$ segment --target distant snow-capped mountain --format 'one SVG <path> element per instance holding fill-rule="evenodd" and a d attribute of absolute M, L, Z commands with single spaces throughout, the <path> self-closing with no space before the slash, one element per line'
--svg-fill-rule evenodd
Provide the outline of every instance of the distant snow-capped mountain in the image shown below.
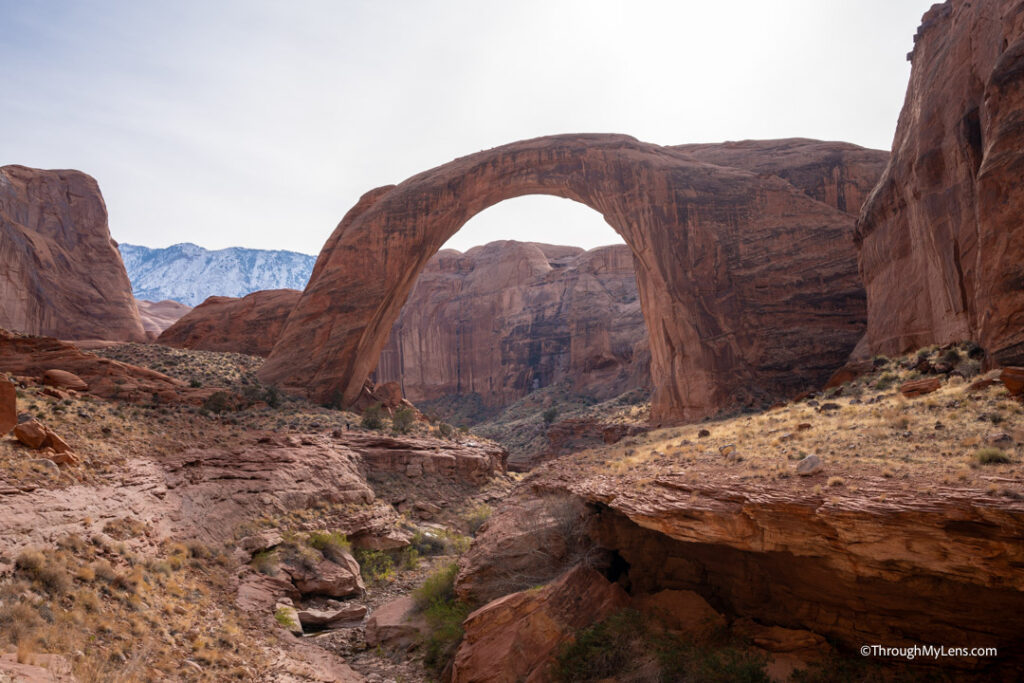
<path fill-rule="evenodd" d="M 119 249 L 136 298 L 152 301 L 173 300 L 194 307 L 212 295 L 240 297 L 258 290 L 287 288 L 303 290 L 308 282 L 316 257 L 296 252 L 251 249 L 236 247 L 218 250 L 207 250 L 192 243 L 183 243 L 157 249 L 122 243 Z"/>

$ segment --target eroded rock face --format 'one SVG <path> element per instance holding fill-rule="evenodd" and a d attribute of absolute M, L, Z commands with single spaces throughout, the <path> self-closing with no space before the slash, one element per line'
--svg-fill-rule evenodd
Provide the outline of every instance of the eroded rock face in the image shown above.
<path fill-rule="evenodd" d="M 699 161 L 687 152 L 613 135 L 564 135 L 523 141 L 468 156 L 365 195 L 340 223 L 322 251 L 309 284 L 259 375 L 264 382 L 289 386 L 325 400 L 339 391 L 346 405 L 356 401 L 419 274 L 445 241 L 476 213 L 507 198 L 529 194 L 552 194 L 594 207 L 621 234 L 632 250 L 641 304 L 650 334 L 654 421 L 696 420 L 727 407 L 752 404 L 823 383 L 851 350 L 862 332 L 863 294 L 855 269 L 851 217 L 780 178 Z"/>
<path fill-rule="evenodd" d="M 207 299 L 161 333 L 156 342 L 174 347 L 214 351 L 225 351 L 265 356 L 269 353 L 278 338 L 286 320 L 302 293 L 295 290 L 276 290 L 258 291 L 241 298 L 215 296 Z"/>
<path fill-rule="evenodd" d="M 601 400 L 648 384 L 650 377 L 647 335 L 637 291 L 631 250 L 624 245 L 602 247 L 585 252 L 578 248 L 505 241 L 474 248 L 463 254 L 449 249 L 436 254 L 424 268 L 381 354 L 376 373 L 377 381 L 400 381 L 406 397 L 415 403 L 447 396 L 477 394 L 486 408 L 501 408 L 537 388 L 571 379 L 576 389 Z"/>
<path fill-rule="evenodd" d="M 172 300 L 165 300 L 157 302 L 135 299 L 136 305 L 138 309 L 145 333 L 149 339 L 156 339 L 165 330 L 193 309 L 189 306 Z"/>
<path fill-rule="evenodd" d="M 17 424 L 17 400 L 16 389 L 13 383 L 5 378 L 0 378 L 0 437 L 4 436 L 12 430 Z"/>
<path fill-rule="evenodd" d="M 973 492 L 948 489 L 890 500 L 845 498 L 824 501 L 799 482 L 760 484 L 737 476 L 707 481 L 681 474 L 666 474 L 640 484 L 602 475 L 586 476 L 565 461 L 554 461 L 535 473 L 534 491 L 573 493 L 592 507 L 585 526 L 596 547 L 618 553 L 629 570 L 618 580 L 634 596 L 666 590 L 693 590 L 726 616 L 746 616 L 763 624 L 818 633 L 853 650 L 866 642 L 907 643 L 969 641 L 1014 652 L 1024 626 L 1024 578 L 1018 568 L 1024 557 L 1024 505 L 978 500 Z M 514 539 L 503 525 L 487 523 L 460 565 L 458 590 L 469 597 L 494 584 L 491 580 L 508 561 L 499 550 Z"/>
<path fill-rule="evenodd" d="M 456 653 L 452 677 L 453 682 L 483 681 L 508 682 L 550 680 L 547 669 L 560 645 L 574 637 L 576 633 L 628 606 L 630 597 L 618 586 L 611 583 L 597 571 L 584 567 L 576 567 L 543 589 L 519 592 L 496 600 L 471 613 L 464 622 L 465 635 Z"/>
<path fill-rule="evenodd" d="M 69 170 L 41 170 L 12 165 L 0 167 L 0 327 L 24 333 L 53 336 L 69 339 L 103 339 L 125 341 L 145 341 L 145 335 L 126 272 L 108 227 L 106 208 L 96 181 L 85 173 Z"/>
<path fill-rule="evenodd" d="M 1024 4 L 1020 0 L 950 1 L 934 5 L 923 17 L 911 55 L 912 69 L 905 103 L 899 119 L 890 162 L 857 222 L 856 239 L 860 249 L 860 266 L 868 296 L 866 352 L 893 355 L 922 346 L 971 339 L 980 343 L 998 363 L 1024 365 L 1024 225 L 1019 218 L 1024 208 L 1024 185 L 1020 183 L 1024 144 L 1024 130 L 1019 121 L 1024 102 Z"/>

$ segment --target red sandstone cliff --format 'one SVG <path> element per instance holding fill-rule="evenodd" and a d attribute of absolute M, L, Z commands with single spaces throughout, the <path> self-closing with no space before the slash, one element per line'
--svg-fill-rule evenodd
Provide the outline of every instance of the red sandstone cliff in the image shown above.
<path fill-rule="evenodd" d="M 430 260 L 417 282 L 382 352 L 375 379 L 402 383 L 405 395 L 414 402 L 454 395 L 479 394 L 485 406 L 492 408 L 505 406 L 534 389 L 570 379 L 578 389 L 600 400 L 648 384 L 650 356 L 630 250 L 626 245 L 614 245 L 591 250 L 502 240 L 461 253 L 451 250 L 441 251 Z"/>
<path fill-rule="evenodd" d="M 136 303 L 147 337 L 155 339 L 165 330 L 193 309 L 189 306 L 172 300 L 165 300 L 157 302 L 136 299 Z"/>
<path fill-rule="evenodd" d="M 912 69 L 904 106 L 900 115 L 888 167 L 864 207 L 857 225 L 860 269 L 868 294 L 868 327 L 864 352 L 892 354 L 927 345 L 975 339 L 1001 364 L 1024 364 L 1024 186 L 1021 182 L 1024 153 L 1024 3 L 1020 0 L 993 0 L 986 2 L 951 1 L 933 6 L 924 16 L 911 55 Z"/>
<path fill-rule="evenodd" d="M 168 346 L 213 351 L 226 351 L 266 356 L 277 340 L 286 320 L 301 294 L 298 290 L 283 289 L 254 292 L 242 298 L 211 296 L 161 333 L 156 342 Z"/>
<path fill-rule="evenodd" d="M 24 333 L 75 339 L 103 339 L 125 341 L 142 341 L 146 338 L 125 269 L 108 229 L 106 208 L 96 181 L 86 174 L 71 170 L 39 170 L 11 164 L 0 168 L 0 327 Z"/>

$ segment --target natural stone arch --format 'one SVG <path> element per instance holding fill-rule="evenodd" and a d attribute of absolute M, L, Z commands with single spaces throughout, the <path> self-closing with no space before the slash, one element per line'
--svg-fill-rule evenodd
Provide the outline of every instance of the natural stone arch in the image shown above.
<path fill-rule="evenodd" d="M 259 376 L 263 381 L 301 390 L 320 401 L 339 397 L 346 406 L 357 398 L 417 277 L 430 257 L 475 214 L 503 200 L 529 194 L 549 194 L 578 201 L 598 211 L 632 249 L 643 311 L 650 335 L 652 359 L 652 419 L 660 423 L 700 419 L 728 407 L 747 405 L 819 384 L 845 359 L 862 331 L 864 312 L 848 215 L 810 197 L 779 178 L 701 162 L 686 153 L 619 135 L 564 135 L 522 141 L 463 157 L 393 185 L 370 190 L 347 214 L 323 247 L 309 283 Z"/>

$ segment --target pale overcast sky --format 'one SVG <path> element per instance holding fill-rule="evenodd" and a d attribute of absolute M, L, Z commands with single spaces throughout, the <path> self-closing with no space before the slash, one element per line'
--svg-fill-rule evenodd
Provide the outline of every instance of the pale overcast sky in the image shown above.
<path fill-rule="evenodd" d="M 96 177 L 107 201 L 112 235 L 120 241 L 159 247 L 186 240 L 210 248 L 242 246 L 316 252 L 359 195 L 471 152 L 526 138 L 556 133 L 614 132 L 661 144 L 803 136 L 889 149 L 907 83 L 912 36 L 931 0 L 611 1 L 591 0 L 326 1 L 215 0 L 50 2 L 0 0 L 0 164 L 79 169 Z M 504 202 L 475 217 L 448 245 L 460 249 L 496 239 L 535 240 L 591 247 L 618 239 L 596 212 L 566 200 L 533 196 Z"/>

